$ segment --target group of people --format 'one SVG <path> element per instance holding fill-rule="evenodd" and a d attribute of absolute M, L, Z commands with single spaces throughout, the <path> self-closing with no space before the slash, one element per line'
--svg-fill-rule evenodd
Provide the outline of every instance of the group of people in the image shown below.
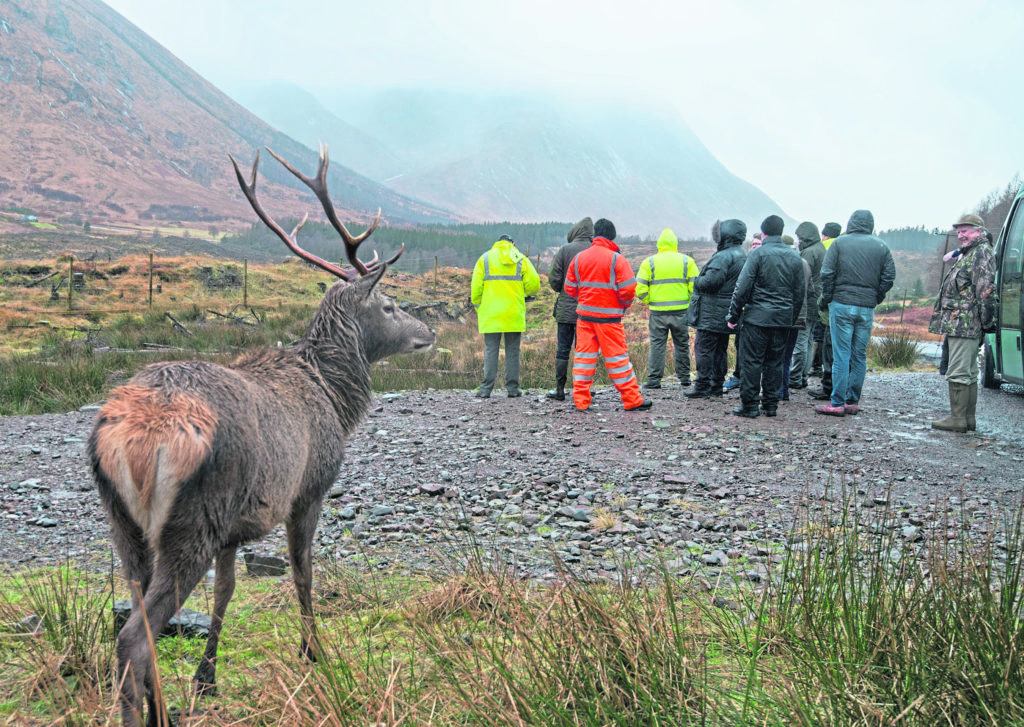
<path fill-rule="evenodd" d="M 711 233 L 717 249 L 701 269 L 690 256 L 678 251 L 678 239 L 671 229 L 661 231 L 654 254 L 644 259 L 636 274 L 615 242 L 616 230 L 611 220 L 584 218 L 572 227 L 552 262 L 547 282 L 557 294 L 554 311 L 557 327 L 555 386 L 546 397 L 565 401 L 571 371 L 571 395 L 577 410 L 588 410 L 597 366 L 602 362 L 627 411 L 649 411 L 653 401 L 644 397 L 627 349 L 622 319 L 636 299 L 649 306 L 650 349 L 645 390 L 661 388 L 669 336 L 673 344 L 675 374 L 685 388 L 691 385 L 689 328 L 695 328 L 694 354 L 697 377 L 684 395 L 691 399 L 720 397 L 726 388 L 729 336 L 735 337 L 736 369 L 741 403 L 732 413 L 740 417 L 777 416 L 779 401 L 788 399 L 790 389 L 807 388 L 813 362 L 821 357 L 822 388 L 811 396 L 827 401 L 814 410 L 830 417 L 859 413 L 875 307 L 881 303 L 895 282 L 895 262 L 885 242 L 874 234 L 874 217 L 867 209 L 853 212 L 843 235 L 839 223 L 829 222 L 820 229 L 810 220 L 797 225 L 795 239 L 783 234 L 785 220 L 774 214 L 764 219 L 745 252 L 747 226 L 738 218 L 716 222 Z M 985 240 L 984 225 L 976 215 L 966 215 L 954 225 L 962 243 L 961 253 L 943 284 L 931 326 L 950 340 L 949 393 L 952 416 L 932 426 L 961 432 L 973 428 L 977 393 L 977 354 L 981 335 L 993 322 L 994 261 Z M 500 339 L 505 338 L 505 384 L 509 398 L 519 396 L 519 342 L 525 327 L 525 299 L 538 293 L 540 282 L 536 269 L 505 235 L 476 262 L 471 297 L 485 341 L 484 380 L 476 391 L 477 397 L 489 398 L 495 383 Z"/>

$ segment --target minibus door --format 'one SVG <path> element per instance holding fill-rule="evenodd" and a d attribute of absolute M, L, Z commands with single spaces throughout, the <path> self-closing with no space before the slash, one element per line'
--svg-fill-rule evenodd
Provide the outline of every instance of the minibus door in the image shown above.
<path fill-rule="evenodd" d="M 1000 252 L 999 287 L 1000 300 L 999 327 L 997 334 L 997 366 L 1005 382 L 1024 386 L 1024 364 L 1022 360 L 1022 321 L 1024 317 L 1024 299 L 1022 295 L 1022 284 L 1024 280 L 1024 213 L 1024 196 L 1019 196 L 1005 228 Z"/>

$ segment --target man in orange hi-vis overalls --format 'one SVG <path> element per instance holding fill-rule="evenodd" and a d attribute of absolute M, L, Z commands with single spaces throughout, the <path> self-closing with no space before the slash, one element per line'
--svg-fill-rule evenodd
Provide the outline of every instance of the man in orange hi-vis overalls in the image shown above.
<path fill-rule="evenodd" d="M 575 357 L 573 368 L 573 399 L 578 410 L 586 410 L 591 404 L 591 389 L 598 362 L 598 356 L 602 354 L 609 377 L 618 390 L 626 411 L 645 411 L 651 409 L 652 401 L 643 399 L 627 350 L 622 318 L 635 297 L 636 280 L 628 262 L 614 242 L 616 231 L 612 222 L 603 218 L 594 223 L 594 240 L 590 247 L 577 254 L 569 266 L 563 290 L 577 301 L 577 323 Z"/>

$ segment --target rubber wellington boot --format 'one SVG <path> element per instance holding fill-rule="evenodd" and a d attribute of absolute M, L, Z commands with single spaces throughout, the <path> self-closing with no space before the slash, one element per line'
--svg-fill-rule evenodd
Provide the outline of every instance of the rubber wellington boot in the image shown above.
<path fill-rule="evenodd" d="M 567 379 L 567 375 L 569 360 L 556 359 L 556 388 L 546 393 L 546 398 L 561 401 L 565 401 L 565 386 Z"/>
<path fill-rule="evenodd" d="M 969 393 L 969 386 L 963 384 L 948 382 L 950 406 L 951 415 L 944 419 L 930 422 L 933 429 L 963 433 L 967 432 L 967 422 L 966 417 Z"/>
<path fill-rule="evenodd" d="M 978 397 L 978 385 L 976 382 L 968 386 L 968 401 L 965 419 L 966 419 L 967 431 L 976 431 L 976 412 Z"/>

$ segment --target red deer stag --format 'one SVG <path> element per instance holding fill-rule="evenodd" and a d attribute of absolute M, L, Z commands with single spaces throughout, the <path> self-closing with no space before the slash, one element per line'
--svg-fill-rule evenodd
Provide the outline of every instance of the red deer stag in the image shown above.
<path fill-rule="evenodd" d="M 435 341 L 434 331 L 401 310 L 376 285 L 405 248 L 386 262 L 363 263 L 356 248 L 375 230 L 381 214 L 367 231 L 355 238 L 339 220 L 326 188 L 327 148 L 321 147 L 317 177 L 306 177 L 269 149 L 271 154 L 315 193 L 329 220 L 342 239 L 353 271 L 331 264 L 298 247 L 297 234 L 305 219 L 289 235 L 264 211 L 256 196 L 257 154 L 248 185 L 234 158 L 230 158 L 240 185 L 255 213 L 296 255 L 340 278 L 326 293 L 301 340 L 291 349 L 269 349 L 246 355 L 227 367 L 200 361 L 154 364 L 111 393 L 99 413 L 87 447 L 93 472 L 110 523 L 112 539 L 133 589 L 133 609 L 116 642 L 122 722 L 138 726 L 146 699 L 148 725 L 167 724 L 148 641 L 149 625 L 163 625 L 176 612 L 216 558 L 214 613 L 205 651 L 194 678 L 198 694 L 214 693 L 218 637 L 235 584 L 235 558 L 238 545 L 260 538 L 282 520 L 286 525 L 289 553 L 302 619 L 301 654 L 315 659 L 315 625 L 311 601 L 312 541 L 324 497 L 340 472 L 346 440 L 365 414 L 371 400 L 370 364 L 392 355 L 429 349 Z"/>

